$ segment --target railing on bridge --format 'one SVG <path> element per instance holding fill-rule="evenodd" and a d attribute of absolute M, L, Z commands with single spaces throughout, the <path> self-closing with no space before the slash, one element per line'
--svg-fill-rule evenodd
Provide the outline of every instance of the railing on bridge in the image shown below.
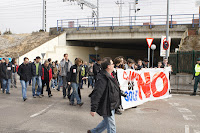
<path fill-rule="evenodd" d="M 118 26 L 130 26 L 130 30 L 133 26 L 150 26 L 150 28 L 155 25 L 166 25 L 166 15 L 149 15 L 145 16 L 127 16 L 119 18 L 120 17 L 109 17 L 99 18 L 99 19 L 98 23 L 96 18 L 92 18 L 74 19 L 67 19 L 57 20 L 57 31 L 61 30 L 62 32 L 63 28 L 77 28 L 77 30 L 82 27 L 93 27 L 94 29 L 94 30 L 98 27 L 110 27 L 113 29 Z M 196 24 L 197 25 L 200 27 L 200 14 L 173 14 L 175 15 L 170 15 L 170 21 L 169 19 L 170 28 L 174 27 L 172 26 L 174 25 L 178 25 L 191 24 L 193 28 Z"/>

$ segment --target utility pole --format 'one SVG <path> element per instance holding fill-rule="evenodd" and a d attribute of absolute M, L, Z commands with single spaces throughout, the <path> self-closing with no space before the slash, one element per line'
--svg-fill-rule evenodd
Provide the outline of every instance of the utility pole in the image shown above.
<path fill-rule="evenodd" d="M 46 0 L 43 0 L 43 19 L 42 24 L 42 28 L 46 33 Z"/>
<path fill-rule="evenodd" d="M 79 4 L 81 8 L 83 11 L 83 7 L 86 6 L 87 6 L 87 7 L 92 9 L 92 18 L 96 16 L 97 20 L 97 26 L 99 26 L 99 0 L 97 0 L 97 6 L 91 3 L 86 0 L 69 0 L 67 1 L 73 2 L 77 2 L 78 6 Z M 66 0 L 63 0 L 63 2 L 66 2 Z M 98 10 L 96 12 L 93 10 Z"/>
<path fill-rule="evenodd" d="M 120 3 L 119 1 L 115 2 L 119 7 L 119 26 L 120 26 L 122 14 L 122 4 L 123 4 L 125 3 L 121 1 L 123 0 L 120 0 Z"/>
<path fill-rule="evenodd" d="M 129 19 L 130 23 L 131 26 L 131 11 L 134 10 L 134 14 L 135 18 L 134 24 L 136 24 L 136 14 L 140 9 L 139 8 L 137 9 L 136 5 L 138 4 L 138 0 L 133 1 L 135 2 L 129 2 L 129 17 L 130 21 Z M 132 3 L 134 7 L 132 8 L 131 4 L 132 6 Z"/>
<path fill-rule="evenodd" d="M 97 0 L 97 27 L 99 27 L 99 0 Z"/>
<path fill-rule="evenodd" d="M 167 18 L 166 31 L 166 41 L 169 43 L 169 0 L 167 0 Z M 168 59 L 168 50 L 171 50 L 169 49 L 167 50 L 166 51 L 166 59 Z M 172 23 L 172 22 L 171 21 L 171 23 Z M 169 44 L 169 45 L 170 45 L 171 44 Z"/>

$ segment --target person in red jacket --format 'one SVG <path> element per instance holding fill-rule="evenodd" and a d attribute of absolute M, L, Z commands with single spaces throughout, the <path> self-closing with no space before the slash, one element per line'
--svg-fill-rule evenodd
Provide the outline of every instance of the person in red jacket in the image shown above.
<path fill-rule="evenodd" d="M 51 97 L 53 96 L 51 93 L 50 87 L 49 87 L 51 79 L 52 79 L 52 69 L 49 65 L 49 62 L 46 60 L 42 66 L 42 85 L 41 96 L 45 96 L 43 94 L 43 89 L 46 83 L 48 94 L 48 96 Z"/>

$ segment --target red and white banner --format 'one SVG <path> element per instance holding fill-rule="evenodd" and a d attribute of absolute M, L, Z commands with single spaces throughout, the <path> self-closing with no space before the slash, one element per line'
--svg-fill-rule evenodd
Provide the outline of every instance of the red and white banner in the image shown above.
<path fill-rule="evenodd" d="M 170 88 L 170 84 L 169 77 L 170 68 L 156 68 L 154 69 L 143 69 L 139 71 L 117 69 L 118 80 L 120 84 L 121 88 L 127 95 L 127 97 L 122 97 L 122 105 L 123 109 L 126 109 L 131 108 L 144 103 L 148 101 L 152 101 L 154 100 L 167 98 L 171 97 L 169 93 Z"/>

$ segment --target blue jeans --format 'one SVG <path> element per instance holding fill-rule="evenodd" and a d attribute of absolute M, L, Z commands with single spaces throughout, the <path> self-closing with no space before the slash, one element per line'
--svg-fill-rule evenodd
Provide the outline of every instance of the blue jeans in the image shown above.
<path fill-rule="evenodd" d="M 21 80 L 20 81 L 20 82 L 22 86 L 22 95 L 23 99 L 26 99 L 27 97 L 27 87 L 29 83 L 29 81 L 25 82 L 27 81 Z"/>
<path fill-rule="evenodd" d="M 11 81 L 11 79 L 2 79 L 2 86 L 3 92 L 4 92 L 6 88 L 6 93 L 9 93 Z"/>
<path fill-rule="evenodd" d="M 89 76 L 88 79 L 88 89 L 91 84 L 92 88 L 94 87 L 94 77 L 93 76 Z"/>
<path fill-rule="evenodd" d="M 57 79 L 58 78 L 54 79 L 54 85 L 57 86 Z"/>
<path fill-rule="evenodd" d="M 35 95 L 39 96 L 41 94 L 42 84 L 41 76 L 34 76 L 32 79 L 32 95 L 35 96 Z M 38 86 L 37 90 L 37 94 L 35 94 L 35 90 L 36 82 L 37 81 Z"/>
<path fill-rule="evenodd" d="M 81 79 L 80 85 L 80 89 L 84 88 L 83 87 L 83 80 Z"/>
<path fill-rule="evenodd" d="M 107 117 L 109 116 L 103 117 L 103 118 L 102 122 L 95 128 L 90 131 L 93 133 L 101 133 L 106 129 L 107 129 L 107 133 L 116 133 L 115 117 L 114 113 L 115 115 L 115 110 L 113 110 L 111 111 L 112 115 L 112 116 Z"/>
<path fill-rule="evenodd" d="M 77 103 L 78 104 L 82 103 L 81 102 L 81 100 L 78 94 L 78 90 L 79 84 L 75 83 L 71 83 L 71 87 L 73 88 L 73 91 L 71 95 L 70 101 L 73 105 L 74 104 L 74 100 L 76 97 Z"/>
<path fill-rule="evenodd" d="M 63 84 L 62 76 L 58 75 L 58 86 L 57 90 L 60 90 L 60 88 Z"/>
<path fill-rule="evenodd" d="M 51 88 L 55 88 L 56 85 L 57 87 L 57 79 L 52 79 L 51 82 Z"/>

